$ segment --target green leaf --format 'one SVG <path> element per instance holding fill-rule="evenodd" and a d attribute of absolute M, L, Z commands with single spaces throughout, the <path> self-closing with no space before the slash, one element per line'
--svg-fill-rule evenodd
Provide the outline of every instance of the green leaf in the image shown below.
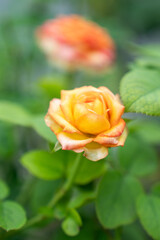
<path fill-rule="evenodd" d="M 22 165 L 30 172 L 35 176 L 39 178 L 41 178 L 45 180 L 52 180 L 60 178 L 64 176 L 65 170 L 65 164 L 63 160 L 63 155 L 61 151 L 56 152 L 51 154 L 45 151 L 37 150 L 36 151 L 32 151 L 27 153 L 22 156 L 21 161 Z"/>
<path fill-rule="evenodd" d="M 16 152 L 16 146 L 17 142 L 15 140 L 15 132 L 12 126 L 8 123 L 2 122 L 0 120 L 0 149 L 1 161 L 6 161 L 6 159 L 10 159 L 11 155 L 12 157 L 14 153 L 15 150 Z"/>
<path fill-rule="evenodd" d="M 1 180 L 0 181 L 0 200 L 1 200 L 5 198 L 9 195 L 9 189 L 5 182 Z"/>
<path fill-rule="evenodd" d="M 137 212 L 140 219 L 140 221 L 147 233 L 155 239 L 160 239 L 160 210 L 159 212 L 160 206 L 160 198 L 150 195 L 151 196 L 143 195 L 139 197 L 137 203 Z"/>
<path fill-rule="evenodd" d="M 79 232 L 79 227 L 77 223 L 72 217 L 69 217 L 65 219 L 62 224 L 62 228 L 65 233 L 70 236 L 76 236 Z"/>
<path fill-rule="evenodd" d="M 139 223 L 140 222 L 136 222 L 134 223 L 133 223 L 129 225 L 127 225 L 123 227 L 122 238 L 124 240 L 148 240 L 148 237 L 146 233 L 143 229 Z"/>
<path fill-rule="evenodd" d="M 51 98 L 55 97 L 58 98 L 60 97 L 60 92 L 61 90 L 66 88 L 66 82 L 64 77 L 60 76 L 56 76 L 52 77 L 48 76 L 46 77 L 44 77 L 39 80 L 39 85 L 47 95 Z"/>
<path fill-rule="evenodd" d="M 129 122 L 128 127 L 130 132 L 134 132 L 140 136 L 142 138 L 149 143 L 154 144 L 158 144 L 160 141 L 160 123 L 158 121 L 140 120 L 136 120 Z"/>
<path fill-rule="evenodd" d="M 112 149 L 114 150 L 112 151 L 117 150 L 120 163 L 121 167 L 122 167 L 128 172 L 131 174 L 138 176 L 143 176 L 148 175 L 156 171 L 158 162 L 157 156 L 155 150 L 148 144 L 141 139 L 136 136 L 128 136 L 128 137 L 125 143 L 125 147 L 124 148 Z"/>
<path fill-rule="evenodd" d="M 33 188 L 32 194 L 32 198 L 30 200 L 31 207 L 32 211 L 33 212 L 37 213 L 41 207 L 46 206 L 50 200 L 56 192 L 59 187 L 60 187 L 62 183 L 61 180 L 45 181 L 46 180 L 37 179 L 37 180 Z"/>
<path fill-rule="evenodd" d="M 138 67 L 149 68 L 158 68 L 159 70 L 160 66 L 160 58 L 156 57 L 142 57 L 137 59 L 136 59 L 132 66 L 136 68 Z"/>
<path fill-rule="evenodd" d="M 134 54 L 136 52 L 141 55 L 143 56 L 147 56 L 157 58 L 155 57 L 160 58 L 160 44 L 148 44 L 142 45 L 132 44 L 131 46 L 133 49 Z"/>
<path fill-rule="evenodd" d="M 25 109 L 18 104 L 6 101 L 0 101 L 0 120 L 6 121 L 11 123 L 20 125 L 25 126 L 30 126 L 32 117 L 31 116 Z"/>
<path fill-rule="evenodd" d="M 160 197 L 160 182 L 156 182 L 158 183 L 155 183 L 152 187 L 151 191 L 153 195 Z"/>
<path fill-rule="evenodd" d="M 24 210 L 20 205 L 15 202 L 11 201 L 0 202 L 0 227 L 8 231 L 10 230 L 22 228 L 21 227 L 25 224 L 26 220 L 26 215 Z"/>
<path fill-rule="evenodd" d="M 46 126 L 44 119 L 44 115 L 33 115 L 26 111 L 23 107 L 18 104 L 10 102 L 4 101 L 0 101 L 0 120 L 10 122 L 10 123 L 20 125 L 26 127 L 32 127 L 37 133 L 48 141 L 51 142 L 55 143 L 57 141 L 56 137 L 50 129 L 50 128 Z"/>
<path fill-rule="evenodd" d="M 136 199 L 139 194 L 143 193 L 143 190 L 141 185 L 138 180 L 131 176 L 124 176 L 117 172 L 107 172 L 100 182 L 97 195 L 96 204 L 96 209 L 98 216 L 99 219 L 102 225 L 106 228 L 112 229 L 122 225 L 125 225 L 130 223 L 133 222 L 136 217 L 135 204 Z"/>
<path fill-rule="evenodd" d="M 123 78 L 121 82 L 120 89 L 120 94 L 123 102 L 125 106 L 125 111 L 130 112 L 135 112 L 142 113 L 150 115 L 160 116 L 160 83 L 159 78 L 160 80 L 160 74 L 158 71 L 152 70 L 133 70 L 125 75 Z"/>
<path fill-rule="evenodd" d="M 97 161 L 99 162 L 94 162 L 89 160 L 84 157 L 81 158 L 81 163 L 77 174 L 75 179 L 75 183 L 80 184 L 86 184 L 103 175 L 107 168 L 107 165 L 105 160 Z M 72 152 L 70 152 L 69 159 L 68 170 L 67 174 L 69 175 L 71 170 L 71 166 L 72 166 L 74 161 L 76 157 L 76 154 Z"/>
<path fill-rule="evenodd" d="M 78 208 L 85 204 L 87 202 L 91 200 L 95 199 L 95 191 L 91 191 L 83 190 L 76 188 L 73 190 L 73 194 L 71 199 L 68 205 L 69 208 Z"/>
<path fill-rule="evenodd" d="M 84 219 L 84 223 L 81 229 L 79 234 L 76 236 L 71 238 L 71 237 L 66 235 L 61 229 L 57 229 L 56 232 L 57 233 L 54 233 L 51 239 L 54 240 L 72 240 L 70 239 L 77 240 L 91 240 L 95 239 L 95 235 L 98 236 L 98 240 L 103 240 L 101 239 L 108 240 L 109 240 L 108 236 L 106 239 L 106 235 L 105 233 L 105 238 L 101 238 L 102 230 L 103 229 L 97 229 L 97 223 L 93 221 L 90 221 L 90 219 Z"/>
<path fill-rule="evenodd" d="M 32 120 L 32 126 L 37 133 L 48 141 L 52 143 L 56 143 L 57 139 L 55 135 L 50 129 L 50 128 L 46 126 L 44 119 L 44 116 L 42 115 L 38 115 L 40 116 L 35 116 Z"/>
<path fill-rule="evenodd" d="M 62 228 L 65 233 L 70 236 L 76 236 L 79 232 L 80 229 L 79 228 L 82 224 L 82 222 L 80 216 L 76 210 L 74 209 L 70 209 L 70 213 L 69 214 L 66 218 L 62 223 Z"/>

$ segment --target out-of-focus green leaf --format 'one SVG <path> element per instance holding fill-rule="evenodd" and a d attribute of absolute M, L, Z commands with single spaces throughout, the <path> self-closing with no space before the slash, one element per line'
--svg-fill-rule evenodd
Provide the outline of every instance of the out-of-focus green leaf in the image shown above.
<path fill-rule="evenodd" d="M 148 238 L 147 234 L 144 232 L 142 228 L 138 222 L 131 224 L 123 227 L 122 238 L 124 240 L 147 240 Z"/>
<path fill-rule="evenodd" d="M 41 116 L 34 117 L 32 121 L 32 126 L 37 133 L 41 136 L 47 140 L 52 143 L 54 143 L 58 140 L 57 139 L 55 135 L 50 129 L 50 128 L 46 126 L 44 119 L 44 116 L 43 115 L 39 115 Z"/>
<path fill-rule="evenodd" d="M 25 168 L 34 175 L 39 178 L 41 178 L 45 180 L 52 180 L 60 178 L 64 176 L 65 170 L 65 164 L 62 152 L 60 151 L 56 152 L 52 154 L 45 151 L 37 150 L 36 150 L 24 154 L 21 159 L 21 162 Z"/>
<path fill-rule="evenodd" d="M 99 219 L 102 225 L 106 228 L 112 229 L 122 225 L 125 225 L 130 223 L 133 222 L 136 217 L 135 204 L 135 202 L 137 198 L 143 191 L 142 187 L 138 180 L 131 176 L 124 176 L 117 172 L 112 172 L 105 173 L 105 175 L 100 182 L 99 185 L 96 202 L 96 209 L 98 216 Z"/>
<path fill-rule="evenodd" d="M 0 103 L 0 120 L 6 121 L 11 123 L 20 125 L 25 126 L 30 126 L 31 122 L 31 114 L 28 113 L 24 108 L 19 105 L 15 103 L 4 101 L 1 100 Z"/>
<path fill-rule="evenodd" d="M 14 130 L 11 124 L 3 122 L 0 122 L 0 159 L 5 159 L 13 154 L 14 151 L 16 151 L 16 144 L 15 139 Z"/>
<path fill-rule="evenodd" d="M 140 57 L 142 58 L 137 58 L 133 64 L 130 66 L 133 68 L 141 67 L 146 68 L 144 67 L 151 68 L 158 68 L 159 70 L 160 66 L 160 58 L 154 57 L 155 58 L 151 57 L 142 57 L 144 58 Z"/>
<path fill-rule="evenodd" d="M 153 173 L 157 168 L 158 159 L 155 151 L 152 147 L 141 139 L 135 136 L 128 136 L 128 137 L 123 148 L 122 147 L 115 149 L 111 149 L 111 151 L 117 151 L 116 157 L 117 156 L 118 157 L 118 161 L 120 161 L 120 166 L 124 169 L 129 173 L 138 176 L 144 176 Z"/>
<path fill-rule="evenodd" d="M 70 236 L 76 236 L 79 232 L 79 227 L 76 221 L 71 217 L 67 217 L 63 222 L 62 224 L 62 228 L 65 233 Z"/>
<path fill-rule="evenodd" d="M 83 222 L 83 226 L 81 227 L 80 232 L 77 236 L 72 237 L 73 240 L 93 240 L 95 237 L 96 234 L 98 236 L 98 240 L 102 240 L 101 236 L 100 238 L 100 233 L 102 233 L 102 231 L 97 232 L 97 225 L 94 224 L 94 221 L 91 221 L 89 218 L 87 222 L 87 220 Z M 59 230 L 55 233 L 54 234 L 52 240 L 70 240 L 71 238 L 71 237 L 66 235 L 61 229 L 57 229 Z M 106 239 L 104 240 L 108 240 L 108 238 L 104 238 Z M 104 236 L 106 237 L 106 235 Z"/>
<path fill-rule="evenodd" d="M 7 197 L 9 193 L 9 189 L 5 182 L 1 180 L 0 181 L 0 200 L 1 200 Z"/>
<path fill-rule="evenodd" d="M 62 228 L 65 233 L 70 236 L 76 236 L 79 232 L 80 229 L 79 228 L 81 225 L 82 224 L 80 216 L 76 210 L 75 209 L 71 209 L 70 213 L 69 214 L 66 218 L 62 223 Z"/>
<path fill-rule="evenodd" d="M 48 141 L 51 142 L 55 143 L 57 140 L 56 141 L 56 137 L 53 133 L 46 125 L 44 119 L 44 115 L 35 115 L 31 114 L 28 112 L 21 106 L 17 103 L 18 104 L 14 103 L 5 101 L 0 101 L 0 120 L 23 126 L 28 127 L 32 127 L 37 133 Z"/>
<path fill-rule="evenodd" d="M 144 70 L 134 70 L 126 74 L 123 78 L 121 82 L 120 89 L 120 94 L 123 102 L 125 106 L 125 111 L 130 112 L 135 112 L 142 113 L 150 115 L 160 116 L 160 80 L 159 82 L 160 76 L 160 72 L 153 70 L 148 70 L 142 69 Z"/>
<path fill-rule="evenodd" d="M 131 47 L 133 49 L 134 53 L 137 53 L 144 56 L 147 56 L 155 58 L 159 58 L 160 61 L 160 44 L 146 44 L 140 45 L 132 44 Z"/>
<path fill-rule="evenodd" d="M 57 97 L 55 98 L 59 98 L 60 96 L 60 92 L 61 90 L 66 88 L 66 84 L 65 84 L 66 82 L 64 77 L 60 76 L 55 76 L 53 77 L 45 77 L 40 79 L 39 81 L 39 85 L 44 91 L 51 99 Z"/>
<path fill-rule="evenodd" d="M 130 131 L 135 132 L 137 134 L 144 140 L 148 142 L 149 143 L 154 144 L 158 144 L 160 141 L 160 123 L 158 121 L 140 120 L 135 120 L 128 123 L 129 132 Z"/>
<path fill-rule="evenodd" d="M 140 221 L 144 228 L 151 237 L 153 237 L 153 239 L 160 239 L 160 210 L 159 212 L 160 206 L 160 198 L 150 195 L 151 196 L 143 195 L 139 197 L 137 203 L 137 212 L 140 219 Z"/>
<path fill-rule="evenodd" d="M 95 191 L 88 191 L 79 189 L 75 188 L 77 189 L 74 189 L 72 198 L 71 199 L 68 205 L 69 208 L 78 208 L 82 206 L 82 205 L 88 201 L 92 200 L 94 199 L 96 194 L 95 195 Z"/>
<path fill-rule="evenodd" d="M 103 175 L 107 168 L 107 165 L 105 160 L 103 160 L 96 162 L 91 161 L 84 157 L 81 158 L 81 163 L 77 174 L 75 179 L 75 183 L 80 184 L 86 184 L 99 177 L 102 175 Z M 68 166 L 67 175 L 69 175 L 71 170 L 72 170 L 72 167 L 74 160 L 75 162 L 76 154 L 72 152 L 70 152 L 69 157 L 69 162 Z"/>
<path fill-rule="evenodd" d="M 153 185 L 151 190 L 153 195 L 160 197 L 160 182 L 158 182 Z"/>
<path fill-rule="evenodd" d="M 61 184 L 61 180 L 45 181 L 46 180 L 37 179 L 37 180 L 36 184 L 35 184 L 33 189 L 31 201 L 30 200 L 32 211 L 37 212 L 38 212 L 41 207 L 46 206 L 53 196 L 54 194 L 60 186 Z"/>
<path fill-rule="evenodd" d="M 15 202 L 11 201 L 0 202 L 0 227 L 8 231 L 10 230 L 22 228 L 21 227 L 25 224 L 26 220 L 26 215 L 24 210 L 20 205 Z"/>

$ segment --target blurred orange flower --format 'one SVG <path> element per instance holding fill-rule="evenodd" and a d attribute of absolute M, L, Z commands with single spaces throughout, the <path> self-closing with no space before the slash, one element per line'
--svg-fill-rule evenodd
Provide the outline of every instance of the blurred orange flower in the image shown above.
<path fill-rule="evenodd" d="M 61 90 L 61 99 L 53 99 L 50 104 L 45 120 L 46 123 L 56 135 L 58 140 L 61 145 L 63 150 L 72 150 L 76 152 L 83 152 L 84 150 L 84 154 L 89 160 L 96 161 L 106 157 L 108 154 L 108 148 L 110 147 L 123 146 L 127 135 L 127 131 L 125 125 L 125 121 L 121 117 L 124 111 L 124 106 L 120 102 L 118 96 L 113 94 L 108 88 L 104 87 L 95 88 L 91 86 L 83 86 L 85 87 L 78 88 L 71 90 Z"/>
<path fill-rule="evenodd" d="M 113 61 L 115 57 L 115 49 L 113 41 L 107 32 L 102 28 L 96 24 L 90 21 L 88 21 L 79 16 L 75 15 L 71 15 L 69 16 L 61 16 L 55 19 L 47 21 L 41 26 L 37 29 L 36 34 L 38 41 L 39 45 L 47 55 L 47 56 L 52 63 L 58 65 L 63 68 L 67 68 L 69 70 L 75 69 L 84 68 L 95 70 L 106 70 Z"/>

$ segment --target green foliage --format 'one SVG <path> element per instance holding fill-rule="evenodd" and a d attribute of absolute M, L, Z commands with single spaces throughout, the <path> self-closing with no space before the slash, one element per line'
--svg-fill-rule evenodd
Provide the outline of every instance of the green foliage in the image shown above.
<path fill-rule="evenodd" d="M 69 208 L 78 208 L 85 204 L 87 202 L 94 199 L 96 194 L 95 195 L 95 191 L 91 191 L 83 190 L 77 188 L 75 189 L 74 189 L 72 197 L 68 205 Z"/>
<path fill-rule="evenodd" d="M 160 116 L 160 83 L 159 78 L 160 80 L 160 74 L 158 71 L 152 70 L 148 70 L 142 69 L 144 70 L 134 70 L 126 74 L 123 78 L 121 82 L 120 89 L 120 94 L 123 102 L 125 106 L 125 111 L 130 112 L 135 112 L 142 113 L 150 115 Z"/>
<path fill-rule="evenodd" d="M 30 203 L 32 211 L 37 213 L 40 209 L 41 208 L 47 205 L 50 200 L 62 183 L 61 180 L 45 181 L 46 180 L 37 179 L 37 181 L 34 186 L 33 190 L 32 197 L 30 200 Z"/>
<path fill-rule="evenodd" d="M 79 170 L 77 174 L 75 179 L 75 183 L 80 184 L 86 184 L 103 175 L 107 168 L 107 165 L 105 160 L 103 160 L 95 162 L 89 160 L 84 157 L 82 157 L 81 160 L 81 164 L 79 168 Z M 71 166 L 72 166 L 75 159 L 76 154 L 71 152 L 69 156 L 69 163 L 68 168 L 67 175 L 69 175 L 71 170 Z"/>
<path fill-rule="evenodd" d="M 160 69 L 160 58 L 154 57 L 140 57 L 136 59 L 134 63 L 131 64 L 131 68 L 145 68 Z"/>
<path fill-rule="evenodd" d="M 145 44 L 141 45 L 131 44 L 131 45 L 133 52 L 134 53 L 138 53 L 136 54 L 142 55 L 148 57 L 153 57 L 155 59 L 156 57 L 159 58 L 160 61 L 160 44 Z M 157 58 L 156 60 L 158 60 Z"/>
<path fill-rule="evenodd" d="M 156 182 L 152 187 L 152 189 L 151 190 L 153 195 L 160 197 L 160 182 Z"/>
<path fill-rule="evenodd" d="M 26 215 L 24 210 L 20 205 L 15 202 L 11 201 L 6 201 L 4 202 L 0 202 L 0 227 L 8 231 L 10 230 L 17 229 L 21 228 L 25 223 L 26 221 Z"/>
<path fill-rule="evenodd" d="M 54 96 L 56 98 L 60 98 L 60 92 L 61 90 L 66 88 L 66 85 L 65 78 L 60 75 L 61 76 L 56 76 L 44 77 L 39 80 L 39 85 L 42 89 L 48 96 L 51 100 Z"/>
<path fill-rule="evenodd" d="M 11 123 L 20 125 L 25 126 L 30 126 L 31 122 L 31 116 L 27 111 L 23 109 L 24 108 L 15 103 L 13 103 L 6 101 L 1 101 L 0 104 L 0 120 L 6 121 Z"/>
<path fill-rule="evenodd" d="M 9 158 L 7 157 L 12 156 L 16 149 L 16 145 L 15 141 L 14 130 L 12 126 L 8 123 L 2 122 L 0 122 L 0 157 L 1 161 L 3 159 Z"/>
<path fill-rule="evenodd" d="M 125 240 L 148 240 L 148 238 L 146 234 L 140 225 L 139 222 L 134 222 L 136 223 L 133 223 L 129 225 L 124 226 L 122 232 L 123 230 L 122 235 L 122 239 Z"/>
<path fill-rule="evenodd" d="M 62 228 L 65 233 L 70 236 L 76 236 L 79 232 L 80 229 L 79 228 L 82 224 L 81 219 L 78 213 L 78 212 L 73 209 L 70 212 L 70 213 L 65 219 L 62 223 Z"/>
<path fill-rule="evenodd" d="M 25 168 L 29 171 L 34 175 L 45 180 L 52 180 L 60 178 L 64 176 L 64 172 L 65 166 L 64 162 L 62 158 L 62 154 L 61 152 L 57 152 L 53 154 L 46 152 L 47 151 L 35 150 L 37 151 L 32 151 L 23 155 L 21 159 L 21 162 Z"/>
<path fill-rule="evenodd" d="M 0 200 L 1 200 L 5 198 L 9 195 L 9 189 L 5 182 L 1 180 L 0 181 Z"/>
<path fill-rule="evenodd" d="M 44 119 L 44 115 L 38 115 L 40 116 L 35 116 L 32 120 L 32 126 L 37 133 L 49 142 L 54 143 L 58 140 L 57 139 L 56 137 L 50 129 L 50 128 L 46 126 Z"/>
<path fill-rule="evenodd" d="M 76 236 L 79 232 L 79 227 L 76 221 L 71 217 L 67 217 L 63 222 L 62 224 L 62 228 L 65 233 L 70 236 Z"/>
<path fill-rule="evenodd" d="M 97 195 L 96 202 L 96 209 L 98 216 L 99 219 L 102 225 L 106 228 L 112 229 L 122 225 L 125 225 L 130 223 L 133 222 L 136 217 L 135 204 L 135 202 L 137 198 L 137 196 L 143 192 L 142 186 L 138 180 L 131 176 L 124 176 L 121 174 L 115 171 L 111 171 L 111 172 L 106 173 L 100 182 Z"/>
<path fill-rule="evenodd" d="M 113 151 L 117 151 L 117 153 L 118 159 L 122 168 L 129 173 L 136 176 L 144 176 L 152 173 L 156 171 L 158 159 L 155 151 L 152 147 L 141 139 L 136 136 L 132 135 L 134 136 L 128 136 L 128 137 L 125 143 L 125 147 L 116 149 L 113 149 Z"/>
<path fill-rule="evenodd" d="M 98 237 L 98 240 L 102 240 L 101 236 L 101 232 L 100 230 L 98 234 L 97 232 L 96 225 L 93 221 L 85 221 L 82 227 L 81 226 L 81 230 L 79 234 L 75 236 L 72 236 L 72 239 L 71 237 L 66 235 L 62 230 L 58 229 L 58 230 L 55 235 L 54 233 L 53 236 L 52 240 L 71 240 L 69 239 L 78 240 L 91 240 L 95 239 L 95 235 L 99 236 Z M 108 240 L 108 238 L 105 238 L 105 240 Z"/>
<path fill-rule="evenodd" d="M 144 228 L 150 236 L 151 236 L 155 239 L 160 239 L 160 210 L 159 212 L 160 206 L 160 198 L 151 195 L 147 196 L 148 195 L 143 195 L 139 197 L 137 203 L 137 212 L 141 222 Z"/>
<path fill-rule="evenodd" d="M 146 141 L 151 144 L 158 144 L 160 141 L 160 126 L 159 122 L 155 120 L 156 121 L 142 120 L 135 120 L 130 122 L 129 121 L 128 127 L 130 132 L 134 132 L 136 135 L 140 136 L 140 138 Z"/>
<path fill-rule="evenodd" d="M 37 133 L 48 141 L 51 142 L 56 142 L 56 137 L 46 125 L 44 119 L 44 115 L 34 115 L 28 112 L 21 106 L 17 103 L 15 103 L 4 101 L 0 101 L 0 120 L 9 122 L 13 124 L 20 125 L 26 127 L 32 127 Z"/>
<path fill-rule="evenodd" d="M 10 191 L 4 181 L 0 180 L 0 224 L 2 228 L 0 232 L 0 240 L 24 240 L 29 239 L 52 240 L 108 240 L 112 239 L 131 240 L 149 240 L 148 234 L 154 239 L 160 239 L 160 221 L 159 216 L 160 202 L 160 187 L 157 161 L 160 155 L 155 153 L 158 149 L 160 141 L 160 128 L 159 119 L 151 117 L 128 123 L 129 135 L 124 147 L 113 148 L 109 149 L 109 154 L 106 159 L 95 162 L 90 161 L 83 157 L 71 185 L 64 185 L 72 175 L 73 167 L 77 154 L 70 151 L 53 152 L 59 149 L 59 145 L 54 146 L 57 140 L 55 135 L 45 124 L 44 117 L 47 111 L 49 101 L 54 97 L 60 97 L 60 89 L 70 89 L 74 86 L 92 85 L 96 87 L 105 86 L 116 94 L 119 90 L 119 83 L 121 97 L 128 112 L 136 112 L 151 115 L 160 116 L 160 44 L 154 44 L 159 40 L 157 32 L 160 22 L 159 14 L 160 0 L 147 1 L 131 0 L 109 1 L 85 0 L 81 1 L 35 0 L 11 1 L 2 1 L 0 9 L 0 87 L 0 176 L 5 179 L 10 187 Z M 89 19 L 91 18 L 106 29 L 114 40 L 116 51 L 116 61 L 103 74 L 79 71 L 70 73 L 52 68 L 36 45 L 34 33 L 37 27 L 45 21 L 54 17 L 63 12 L 75 12 Z M 9 193 L 12 199 L 23 203 L 29 217 L 35 219 L 38 214 L 44 217 L 43 221 L 37 222 L 36 227 L 32 224 L 23 229 L 26 219 L 24 209 L 16 202 L 3 200 L 8 197 Z M 128 54 L 131 45 L 133 54 L 139 56 L 129 66 L 132 71 L 125 75 L 120 85 L 120 80 L 126 72 L 128 61 Z M 22 154 L 22 164 L 29 172 L 39 178 L 33 178 L 32 184 L 27 184 L 29 175 L 17 161 Z M 51 147 L 52 154 L 41 150 L 32 151 L 35 149 L 44 149 L 41 137 L 48 141 Z M 60 192 L 66 194 L 51 208 L 48 203 Z M 143 191 L 137 177 L 141 179 L 147 191 L 151 189 L 152 195 L 139 197 Z M 137 211 L 144 230 L 140 224 L 139 219 L 133 224 L 133 220 L 137 217 L 135 210 L 135 202 L 138 198 Z M 96 209 L 100 222 L 98 224 L 94 203 L 96 197 Z M 142 45 L 129 44 L 135 40 Z M 15 230 L 7 234 L 5 230 Z M 64 231 L 59 230 L 61 223 Z M 64 186 L 69 186 L 66 192 Z M 53 217 L 59 222 L 53 222 Z M 81 227 L 81 217 L 84 221 Z M 22 231 L 15 231 L 22 227 Z M 78 213 L 75 209 L 80 209 Z M 13 127 L 17 125 L 22 127 Z"/>

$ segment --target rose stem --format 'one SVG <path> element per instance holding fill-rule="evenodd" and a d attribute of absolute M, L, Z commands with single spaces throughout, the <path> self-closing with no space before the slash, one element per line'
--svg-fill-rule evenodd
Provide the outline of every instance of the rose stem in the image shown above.
<path fill-rule="evenodd" d="M 61 200 L 66 193 L 71 187 L 73 183 L 80 165 L 81 159 L 82 154 L 77 154 L 77 156 L 75 160 L 74 165 L 73 164 L 72 170 L 67 180 L 61 188 L 57 192 L 50 201 L 47 206 L 48 207 L 52 208 L 56 205 L 59 200 Z M 22 229 L 25 229 L 39 222 L 45 218 L 45 216 L 39 214 L 39 215 L 36 216 L 30 219 L 27 223 Z"/>

